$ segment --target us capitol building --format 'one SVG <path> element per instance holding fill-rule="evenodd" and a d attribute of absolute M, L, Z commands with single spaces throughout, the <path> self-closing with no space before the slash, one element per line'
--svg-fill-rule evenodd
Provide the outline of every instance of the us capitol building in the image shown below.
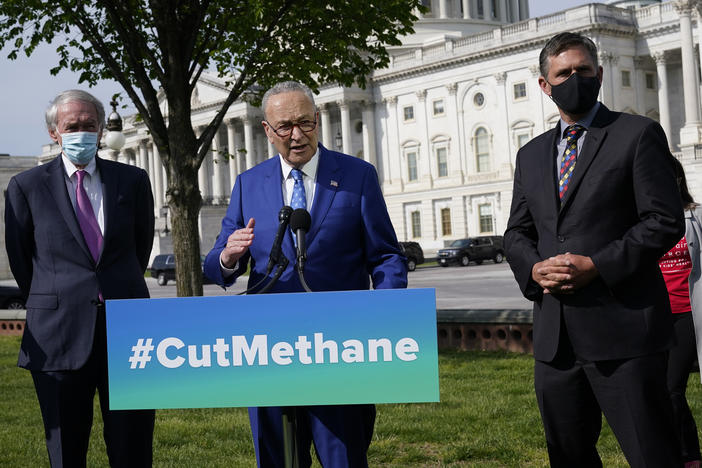
<path fill-rule="evenodd" d="M 430 10 L 417 21 L 414 35 L 402 38 L 402 46 L 392 47 L 389 66 L 370 75 L 366 89 L 323 86 L 316 98 L 320 115 L 320 140 L 327 148 L 340 150 L 375 164 L 398 240 L 415 240 L 430 254 L 454 239 L 479 235 L 502 234 L 506 226 L 512 195 L 513 171 L 517 150 L 532 138 L 554 126 L 560 117 L 556 107 L 538 86 L 538 54 L 548 38 L 561 31 L 575 31 L 589 36 L 597 44 L 605 76 L 599 99 L 611 109 L 649 116 L 662 124 L 673 152 L 684 164 L 693 196 L 702 202 L 702 120 L 700 102 L 700 63 L 702 59 L 702 3 L 695 0 L 655 1 L 614 1 L 577 7 L 538 18 L 529 18 L 527 0 L 424 0 Z M 199 183 L 204 201 L 200 218 L 201 250 L 207 253 L 219 231 L 234 180 L 239 173 L 276 154 L 263 132 L 261 110 L 239 100 L 230 109 L 199 172 Z M 146 127 L 132 117 L 125 118 L 126 145 L 119 153 L 105 148 L 99 156 L 137 165 L 149 172 L 154 192 L 158 230 L 153 255 L 172 251 L 165 197 L 165 173 Z M 214 76 L 202 76 L 193 94 L 192 122 L 198 132 L 212 119 L 228 93 L 225 81 Z M 59 152 L 57 145 L 45 145 L 39 160 L 47 161 Z M 220 155 L 233 154 L 232 160 Z"/>

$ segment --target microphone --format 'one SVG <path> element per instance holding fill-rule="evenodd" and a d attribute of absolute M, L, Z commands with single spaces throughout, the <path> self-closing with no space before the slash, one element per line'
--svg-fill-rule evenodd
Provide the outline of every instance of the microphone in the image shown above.
<path fill-rule="evenodd" d="M 295 233 L 297 240 L 297 253 L 298 267 L 301 272 L 304 268 L 304 263 L 306 259 L 306 251 L 305 236 L 311 225 L 311 218 L 309 213 L 304 208 L 298 208 L 292 212 L 290 219 L 290 228 Z"/>
<path fill-rule="evenodd" d="M 293 211 L 293 209 L 289 206 L 283 206 L 279 212 L 278 215 L 279 224 L 270 253 L 266 271 L 266 276 L 271 273 L 275 265 L 279 263 L 282 252 L 281 247 L 284 236 Z"/>

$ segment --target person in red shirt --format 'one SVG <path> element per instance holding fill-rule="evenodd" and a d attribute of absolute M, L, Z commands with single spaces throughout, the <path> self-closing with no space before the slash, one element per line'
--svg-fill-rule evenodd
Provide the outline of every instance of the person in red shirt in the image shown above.
<path fill-rule="evenodd" d="M 693 267 L 692 251 L 699 253 L 699 240 L 689 225 L 697 205 L 689 193 L 683 168 L 678 160 L 674 159 L 678 184 L 685 209 L 686 225 L 686 234 L 674 247 L 659 260 L 659 265 L 667 286 L 673 317 L 677 345 L 669 351 L 668 360 L 667 383 L 670 393 L 674 411 L 674 420 L 681 446 L 681 451 L 686 468 L 700 467 L 700 448 L 697 432 L 697 427 L 687 402 L 685 393 L 690 371 L 697 356 L 696 351 L 695 328 L 693 320 L 690 280 Z M 694 250 L 688 247 L 688 236 L 694 237 L 694 243 L 691 239 L 689 244 L 697 246 Z M 699 271 L 699 259 L 694 260 Z"/>

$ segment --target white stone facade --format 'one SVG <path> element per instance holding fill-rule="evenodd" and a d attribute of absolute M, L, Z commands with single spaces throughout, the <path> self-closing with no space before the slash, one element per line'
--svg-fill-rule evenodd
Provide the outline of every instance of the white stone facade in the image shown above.
<path fill-rule="evenodd" d="M 667 133 L 672 151 L 683 161 L 693 196 L 702 202 L 702 128 L 700 103 L 701 7 L 697 0 L 613 2 L 628 9 L 604 4 L 587 5 L 529 20 L 527 0 L 425 0 L 431 11 L 416 24 L 416 34 L 403 39 L 403 45 L 392 49 L 390 66 L 371 75 L 366 89 L 324 86 L 316 98 L 320 114 L 320 141 L 326 146 L 365 159 L 376 166 L 398 239 L 418 241 L 429 255 L 453 239 L 476 235 L 503 233 L 511 204 L 513 167 L 518 147 L 551 127 L 558 119 L 557 107 L 538 89 L 538 55 L 546 40 L 561 31 L 578 31 L 592 38 L 598 47 L 605 76 L 600 98 L 610 109 L 646 115 L 659 121 Z M 231 106 L 200 172 L 200 185 L 205 205 L 200 225 L 202 252 L 209 251 L 220 226 L 236 174 L 275 154 L 261 127 L 261 111 L 240 100 Z M 127 144 L 119 154 L 105 149 L 101 155 L 141 166 L 149 172 L 154 190 L 159 238 L 153 255 L 171 247 L 165 231 L 165 173 L 144 125 L 127 118 L 125 128 Z M 211 120 L 227 93 L 225 82 L 217 77 L 203 76 L 193 96 L 193 124 L 203 126 Z M 46 146 L 43 157 L 58 153 L 55 147 Z"/>

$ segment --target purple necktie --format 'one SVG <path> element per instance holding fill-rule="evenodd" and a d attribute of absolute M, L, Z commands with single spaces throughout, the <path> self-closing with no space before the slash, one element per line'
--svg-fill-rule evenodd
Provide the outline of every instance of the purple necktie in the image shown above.
<path fill-rule="evenodd" d="M 84 170 L 77 170 L 76 206 L 76 215 L 88 247 L 96 263 L 102 250 L 103 238 L 100 228 L 91 204 L 83 185 L 83 180 L 86 173 Z"/>

